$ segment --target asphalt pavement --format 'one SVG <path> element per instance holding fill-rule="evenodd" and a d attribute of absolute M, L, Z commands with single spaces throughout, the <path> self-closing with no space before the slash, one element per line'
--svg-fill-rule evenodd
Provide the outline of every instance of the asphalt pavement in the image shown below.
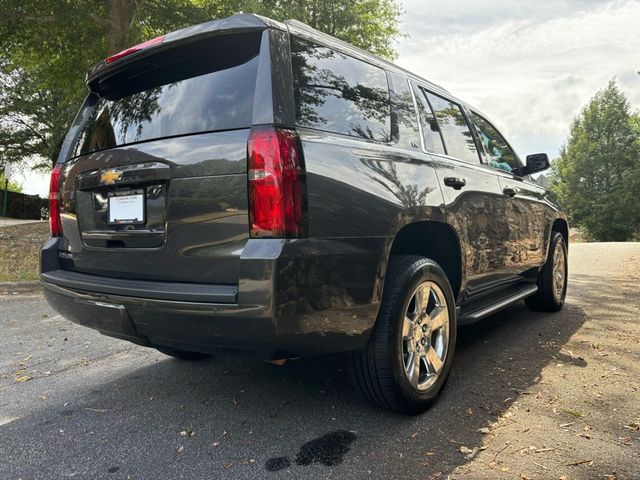
<path fill-rule="evenodd" d="M 213 358 L 196 363 L 175 360 L 150 349 L 135 346 L 70 323 L 55 313 L 38 294 L 0 295 L 0 479 L 214 479 L 433 478 L 593 479 L 612 474 L 614 479 L 640 478 L 640 434 L 638 296 L 640 244 L 583 244 L 571 246 L 571 286 L 566 308 L 558 314 L 533 313 L 521 303 L 461 332 L 450 382 L 437 404 L 422 416 L 402 416 L 371 407 L 355 396 L 339 356 L 291 362 L 282 367 L 244 359 Z"/>

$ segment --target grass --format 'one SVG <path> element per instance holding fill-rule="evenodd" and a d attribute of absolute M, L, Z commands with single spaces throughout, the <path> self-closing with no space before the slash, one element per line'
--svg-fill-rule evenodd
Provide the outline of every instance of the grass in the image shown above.
<path fill-rule="evenodd" d="M 49 234 L 48 222 L 41 222 L 0 228 L 0 282 L 14 282 L 39 279 L 39 250 Z"/>

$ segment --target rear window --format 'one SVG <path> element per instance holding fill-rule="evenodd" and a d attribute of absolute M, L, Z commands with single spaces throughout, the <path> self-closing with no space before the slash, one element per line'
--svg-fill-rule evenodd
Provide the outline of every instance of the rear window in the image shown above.
<path fill-rule="evenodd" d="M 165 137 L 227 129 L 247 128 L 251 125 L 257 71 L 258 67 L 259 35 L 232 35 L 199 41 L 169 50 L 132 64 L 123 71 L 99 83 L 101 97 L 92 94 L 86 107 L 92 110 L 84 125 L 75 148 L 74 156 L 123 145 Z"/>
<path fill-rule="evenodd" d="M 389 90 L 385 73 L 383 69 L 317 44 L 292 36 L 291 42 L 293 75 L 297 125 L 306 127 L 384 142 L 390 142 L 390 109 Z"/>

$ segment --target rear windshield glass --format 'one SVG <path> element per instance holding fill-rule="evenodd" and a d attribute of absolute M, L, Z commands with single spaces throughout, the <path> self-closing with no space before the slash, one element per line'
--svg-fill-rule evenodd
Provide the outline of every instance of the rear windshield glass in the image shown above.
<path fill-rule="evenodd" d="M 320 45 L 292 36 L 291 43 L 297 125 L 385 142 L 391 142 L 389 89 L 385 72 L 380 68 Z"/>
<path fill-rule="evenodd" d="M 172 136 L 226 129 L 246 128 L 251 125 L 258 61 L 259 38 L 251 39 L 237 35 L 228 35 L 223 38 L 202 41 L 166 52 L 144 62 L 134 63 L 130 68 L 100 84 L 101 96 L 92 96 L 86 107 L 92 110 L 84 125 L 74 152 L 74 156 L 137 142 Z M 234 59 L 229 58 L 231 50 L 224 48 L 233 46 Z"/>

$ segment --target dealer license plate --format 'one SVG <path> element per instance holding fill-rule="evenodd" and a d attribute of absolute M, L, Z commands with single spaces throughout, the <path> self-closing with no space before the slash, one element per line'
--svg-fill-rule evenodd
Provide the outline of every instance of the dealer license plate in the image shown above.
<path fill-rule="evenodd" d="M 137 189 L 135 190 L 109 192 L 108 197 L 108 223 L 113 225 L 132 224 L 145 224 L 144 189 Z"/>

